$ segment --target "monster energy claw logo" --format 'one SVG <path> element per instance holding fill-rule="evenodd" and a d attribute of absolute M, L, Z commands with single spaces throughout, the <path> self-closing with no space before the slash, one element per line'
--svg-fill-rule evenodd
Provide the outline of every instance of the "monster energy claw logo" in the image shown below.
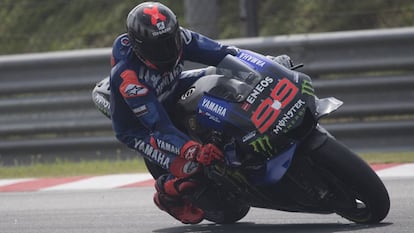
<path fill-rule="evenodd" d="M 272 156 L 273 154 L 273 148 L 267 135 L 261 137 L 250 143 L 248 144 L 252 146 L 254 151 L 258 153 L 263 153 L 269 156 Z"/>
<path fill-rule="evenodd" d="M 314 88 L 312 86 L 311 82 L 307 80 L 304 80 L 302 84 L 302 88 L 301 90 L 302 94 L 307 94 L 312 96 L 316 95 L 314 93 Z"/>

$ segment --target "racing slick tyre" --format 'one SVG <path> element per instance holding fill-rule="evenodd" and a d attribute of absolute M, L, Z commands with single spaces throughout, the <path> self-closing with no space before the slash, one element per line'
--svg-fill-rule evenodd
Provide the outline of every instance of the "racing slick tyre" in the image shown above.
<path fill-rule="evenodd" d="M 221 210 L 211 211 L 213 210 L 205 210 L 205 219 L 212 222 L 219 224 L 231 224 L 236 222 L 246 216 L 250 209 L 250 206 L 246 205 L 241 205 L 237 206 L 228 206 L 224 208 Z"/>
<path fill-rule="evenodd" d="M 312 157 L 317 166 L 327 171 L 329 176 L 334 178 L 326 178 L 331 181 L 335 179 L 335 187 L 347 198 L 338 200 L 338 204 L 334 210 L 337 214 L 349 220 L 357 223 L 370 224 L 378 223 L 386 217 L 390 208 L 390 201 L 388 193 L 383 183 L 377 175 L 366 162 L 357 155 L 351 151 L 344 145 L 340 143 L 330 136 L 324 144 L 312 153 Z M 343 203 L 349 201 L 350 205 L 344 205 Z"/>

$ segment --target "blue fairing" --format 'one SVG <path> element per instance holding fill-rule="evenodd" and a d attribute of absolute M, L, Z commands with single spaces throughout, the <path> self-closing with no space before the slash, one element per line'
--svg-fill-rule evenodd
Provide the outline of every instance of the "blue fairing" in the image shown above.
<path fill-rule="evenodd" d="M 237 56 L 240 60 L 252 67 L 256 70 L 261 71 L 266 68 L 269 64 L 267 63 L 273 63 L 269 59 L 262 55 L 255 53 L 251 51 L 245 50 L 241 50 Z"/>
<path fill-rule="evenodd" d="M 297 147 L 297 144 L 295 143 L 288 149 L 282 153 L 273 158 L 268 161 L 264 167 L 252 173 L 251 180 L 255 185 L 260 185 L 273 184 L 278 182 L 284 175 L 287 171 L 291 163 Z"/>
<path fill-rule="evenodd" d="M 259 132 L 257 126 L 258 118 L 252 118 L 262 99 L 270 98 L 272 89 L 277 87 L 277 83 L 285 80 L 292 75 L 290 70 L 272 61 L 261 55 L 248 51 L 241 50 L 237 57 L 227 56 L 217 67 L 217 77 L 209 77 L 212 81 L 210 87 L 208 82 L 204 82 L 197 87 L 206 90 L 197 101 L 197 119 L 200 124 L 207 128 L 229 133 L 233 136 L 233 142 L 225 146 L 224 150 L 227 164 L 231 167 L 237 167 L 244 163 L 245 157 L 237 153 L 244 153 L 259 157 L 251 159 L 252 166 L 246 165 L 245 174 L 254 185 L 276 184 L 286 173 L 293 159 L 297 146 L 297 142 L 294 138 L 288 140 L 282 137 L 282 141 L 277 141 L 270 154 L 260 155 L 261 151 L 252 148 L 252 143 L 261 138 L 270 136 L 272 128 L 265 132 Z M 283 123 L 288 120 L 294 126 L 292 118 L 286 113 L 291 109 L 303 109 L 304 101 L 295 96 L 290 96 L 291 100 L 280 113 L 284 119 Z M 292 89 L 299 90 L 296 82 L 286 81 L 290 83 Z M 276 125 L 276 119 L 274 119 L 272 125 Z M 294 123 L 299 122 L 296 117 Z M 272 140 L 279 140 L 275 136 Z M 275 151 L 279 152 L 271 156 Z"/>
<path fill-rule="evenodd" d="M 226 118 L 229 106 L 229 103 L 225 101 L 206 94 L 201 99 L 198 106 L 197 118 L 200 123 L 207 126 L 218 130 L 222 129 L 222 123 Z"/>

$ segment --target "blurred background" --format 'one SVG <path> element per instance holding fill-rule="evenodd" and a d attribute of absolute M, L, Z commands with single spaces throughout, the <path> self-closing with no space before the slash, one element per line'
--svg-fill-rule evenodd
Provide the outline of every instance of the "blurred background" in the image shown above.
<path fill-rule="evenodd" d="M 177 14 L 181 25 L 228 44 L 270 55 L 285 53 L 291 56 L 296 63 L 304 63 L 306 67 L 299 69 L 312 77 L 316 93 L 320 98 L 334 96 L 346 102 L 341 109 L 321 122 L 333 135 L 357 152 L 385 154 L 386 159 L 380 162 L 414 161 L 414 68 L 414 0 L 214 0 L 160 0 Z M 125 20 L 129 11 L 141 1 L 118 0 L 0 0 L 0 165 L 8 166 L 48 162 L 137 158 L 136 152 L 128 149 L 114 138 L 110 120 L 97 111 L 92 101 L 91 92 L 97 82 L 109 75 L 111 46 L 115 38 L 125 31 Z M 389 152 L 405 153 L 405 158 L 397 161 L 397 155 Z M 186 69 L 197 67 L 190 64 L 186 63 Z"/>
<path fill-rule="evenodd" d="M 216 39 L 294 34 L 367 29 L 374 29 L 413 26 L 414 22 L 414 1 L 406 0 L 301 0 L 199 0 L 162 0 L 161 2 L 167 5 L 177 14 L 181 25 Z M 76 49 L 109 47 L 117 35 L 125 31 L 125 21 L 127 13 L 140 1 L 121 0 L 0 0 L 0 54 L 26 53 Z"/>

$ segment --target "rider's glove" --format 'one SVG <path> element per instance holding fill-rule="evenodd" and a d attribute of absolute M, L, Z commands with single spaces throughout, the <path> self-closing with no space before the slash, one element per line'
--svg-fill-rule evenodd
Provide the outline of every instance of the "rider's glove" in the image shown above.
<path fill-rule="evenodd" d="M 210 165 L 212 161 L 216 160 L 220 160 L 223 158 L 223 154 L 221 150 L 214 145 L 209 143 L 210 144 L 202 145 L 194 141 L 189 141 L 182 147 L 180 155 L 184 159 L 192 161 L 196 161 L 204 165 Z"/>
<path fill-rule="evenodd" d="M 272 60 L 277 63 L 289 69 L 291 69 L 294 65 L 293 61 L 291 59 L 288 55 L 283 54 L 283 55 L 276 56 L 276 57 L 268 55 L 266 56 L 267 58 Z"/>
<path fill-rule="evenodd" d="M 219 160 L 223 159 L 223 155 L 222 151 L 213 144 L 209 144 L 203 145 L 194 141 L 189 141 L 181 148 L 180 155 L 176 157 L 170 166 L 170 171 L 173 176 L 180 178 L 184 178 L 189 177 L 197 173 L 201 170 L 200 164 L 207 165 L 211 164 L 211 162 L 215 160 Z"/>

